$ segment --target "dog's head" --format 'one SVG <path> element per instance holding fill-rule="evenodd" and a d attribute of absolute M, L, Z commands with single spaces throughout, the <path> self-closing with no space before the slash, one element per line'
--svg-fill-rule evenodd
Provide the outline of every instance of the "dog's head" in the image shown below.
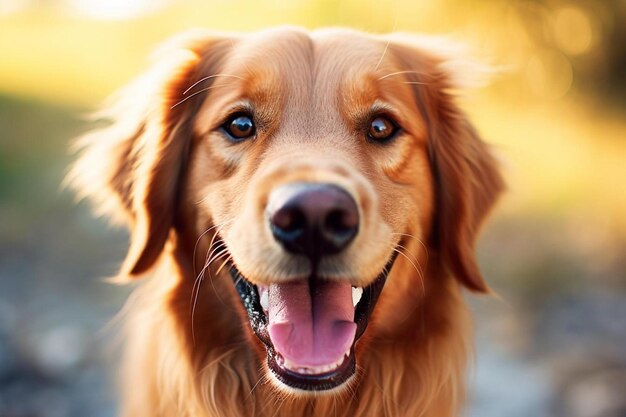
<path fill-rule="evenodd" d="M 122 269 L 126 276 L 138 276 L 152 268 L 170 237 L 191 231 L 193 242 L 205 232 L 220 244 L 208 260 L 225 259 L 233 284 L 241 296 L 252 329 L 265 346 L 268 367 L 278 384 L 301 390 L 328 390 L 342 385 L 355 374 L 355 344 L 365 331 L 372 313 L 387 327 L 394 327 L 393 305 L 380 312 L 375 307 L 388 278 L 397 282 L 396 290 L 429 287 L 423 280 L 425 253 L 469 289 L 486 292 L 473 252 L 477 230 L 502 188 L 502 182 L 487 148 L 455 103 L 449 57 L 442 56 L 432 42 L 410 36 L 375 36 L 344 30 L 303 31 L 296 29 L 282 29 L 242 36 L 193 33 L 173 41 L 158 58 L 156 66 L 124 92 L 112 126 L 87 137 L 87 149 L 75 167 L 73 178 L 83 192 L 96 197 L 106 213 L 123 216 L 131 223 L 131 245 Z M 409 273 L 393 274 L 397 253 L 415 266 Z"/>

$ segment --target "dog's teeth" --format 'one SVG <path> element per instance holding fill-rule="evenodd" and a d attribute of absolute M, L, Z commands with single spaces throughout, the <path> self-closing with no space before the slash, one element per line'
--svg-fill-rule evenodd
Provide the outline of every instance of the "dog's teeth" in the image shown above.
<path fill-rule="evenodd" d="M 342 356 L 336 363 L 331 366 L 332 370 L 339 368 L 343 363 L 345 358 L 345 356 Z"/>
<path fill-rule="evenodd" d="M 276 358 L 276 361 L 279 366 L 285 366 L 285 359 L 280 355 L 279 354 Z"/>
<path fill-rule="evenodd" d="M 360 300 L 362 296 L 363 292 L 363 288 L 359 287 L 352 287 L 352 296 L 353 306 L 356 306 Z"/>
<path fill-rule="evenodd" d="M 277 363 L 281 366 L 292 371 L 305 375 L 317 375 L 327 373 L 333 371 L 337 369 L 342 365 L 345 360 L 347 356 L 343 356 L 334 363 L 325 365 L 313 366 L 298 366 L 286 359 L 281 356 L 277 357 Z"/>
<path fill-rule="evenodd" d="M 269 309 L 269 297 L 267 289 L 266 291 L 262 291 L 262 293 L 260 297 L 260 304 L 262 308 L 264 311 L 268 311 Z"/>

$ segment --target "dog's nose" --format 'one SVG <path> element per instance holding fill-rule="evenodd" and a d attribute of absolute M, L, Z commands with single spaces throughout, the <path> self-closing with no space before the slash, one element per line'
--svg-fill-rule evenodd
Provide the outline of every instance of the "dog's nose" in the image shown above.
<path fill-rule="evenodd" d="M 315 260 L 324 255 L 336 254 L 343 250 L 352 240 L 358 232 L 359 222 L 358 210 L 355 202 L 348 192 L 335 185 L 319 183 L 294 183 L 279 187 L 271 192 L 268 202 L 267 211 L 271 230 L 275 239 L 289 252 L 305 255 Z"/>

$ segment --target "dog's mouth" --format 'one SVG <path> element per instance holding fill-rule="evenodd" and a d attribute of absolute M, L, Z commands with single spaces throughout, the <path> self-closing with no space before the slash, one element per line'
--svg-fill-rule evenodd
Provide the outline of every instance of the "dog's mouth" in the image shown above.
<path fill-rule="evenodd" d="M 356 373 L 355 345 L 364 332 L 396 257 L 395 251 L 374 282 L 364 288 L 352 286 L 349 282 L 325 280 L 314 276 L 304 279 L 266 286 L 254 285 L 242 275 L 233 264 L 230 268 L 230 273 L 248 316 L 251 327 L 256 335 L 266 347 L 268 367 L 277 380 L 292 388 L 307 391 L 320 391 L 334 389 L 347 381 Z"/>

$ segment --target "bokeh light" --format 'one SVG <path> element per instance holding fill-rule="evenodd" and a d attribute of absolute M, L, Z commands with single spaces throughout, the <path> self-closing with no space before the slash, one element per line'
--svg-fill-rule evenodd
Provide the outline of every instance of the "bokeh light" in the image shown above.
<path fill-rule="evenodd" d="M 562 97 L 567 94 L 571 87 L 573 82 L 573 71 L 571 63 L 565 55 L 558 51 L 548 50 L 538 50 L 529 58 L 526 68 L 526 76 L 528 85 L 530 89 L 537 97 L 545 99 L 557 99 Z"/>
<path fill-rule="evenodd" d="M 580 8 L 568 6 L 557 9 L 554 25 L 554 34 L 557 45 L 566 53 L 573 55 L 585 54 L 591 48 L 598 34 L 593 32 L 590 16 L 584 13 Z"/>
<path fill-rule="evenodd" d="M 167 2 L 166 0 L 135 0 L 131 1 L 121 0 L 109 0 L 105 1 L 93 0 L 67 0 L 67 6 L 70 12 L 74 12 L 80 16 L 91 19 L 110 20 L 122 20 L 136 18 L 163 8 Z"/>

